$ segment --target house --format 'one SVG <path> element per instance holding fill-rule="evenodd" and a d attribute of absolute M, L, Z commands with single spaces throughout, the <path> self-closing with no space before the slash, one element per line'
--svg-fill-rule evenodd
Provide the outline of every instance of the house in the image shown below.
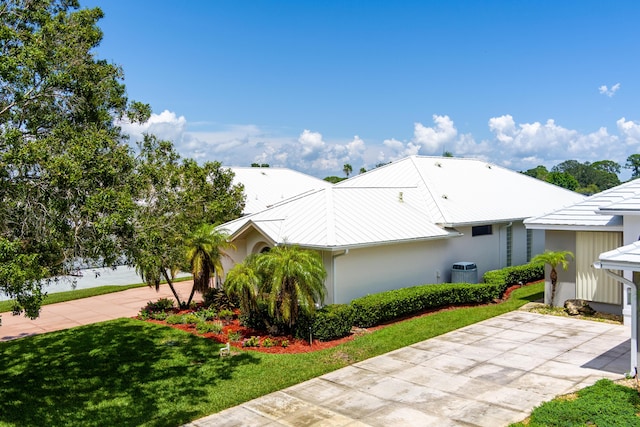
<path fill-rule="evenodd" d="M 367 294 L 416 285 L 451 281 L 452 264 L 466 260 L 476 264 L 478 280 L 488 270 L 525 263 L 544 248 L 544 231 L 525 230 L 523 219 L 550 211 L 560 205 L 570 205 L 582 200 L 584 196 L 486 162 L 472 159 L 411 156 L 357 176 L 330 187 L 307 192 L 275 204 L 267 209 L 221 225 L 229 232 L 236 249 L 230 253 L 233 263 L 239 263 L 247 256 L 280 244 L 293 244 L 320 252 L 327 272 L 325 303 L 345 303 Z"/>
<path fill-rule="evenodd" d="M 333 185 L 328 182 L 297 171 L 285 168 L 259 167 L 229 167 L 234 174 L 233 185 L 242 184 L 246 198 L 244 211 L 245 215 L 261 211 L 278 202 L 314 189 L 325 188 Z"/>
<path fill-rule="evenodd" d="M 588 300 L 595 310 L 621 314 L 625 315 L 625 323 L 629 323 L 631 312 L 628 286 L 623 288 L 618 280 L 601 269 L 593 269 L 593 264 L 598 258 L 600 254 L 637 241 L 640 235 L 640 180 L 633 180 L 592 196 L 571 206 L 561 208 L 551 213 L 527 219 L 525 223 L 526 229 L 545 232 L 546 249 L 556 251 L 567 250 L 575 253 L 575 261 L 570 262 L 568 272 L 560 271 L 557 286 L 555 304 L 561 306 L 565 300 L 576 298 Z"/>

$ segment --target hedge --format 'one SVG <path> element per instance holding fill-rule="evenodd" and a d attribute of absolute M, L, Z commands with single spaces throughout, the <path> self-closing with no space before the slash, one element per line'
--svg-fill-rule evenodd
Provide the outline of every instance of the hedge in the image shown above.
<path fill-rule="evenodd" d="M 499 270 L 488 271 L 483 277 L 485 283 L 477 284 L 458 283 L 452 284 L 430 284 L 388 291 L 355 299 L 350 303 L 354 310 L 354 325 L 363 328 L 369 327 L 404 316 L 414 314 L 425 310 L 449 305 L 475 303 L 485 303 L 500 298 L 509 285 L 520 283 L 527 283 L 544 278 L 544 264 L 526 265 L 510 267 Z"/>

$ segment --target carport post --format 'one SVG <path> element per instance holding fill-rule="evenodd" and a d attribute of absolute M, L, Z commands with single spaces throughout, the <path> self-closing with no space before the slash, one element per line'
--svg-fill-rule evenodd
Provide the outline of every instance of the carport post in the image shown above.
<path fill-rule="evenodd" d="M 593 264 L 595 268 L 601 269 L 608 275 L 616 280 L 629 286 L 631 290 L 631 353 L 631 369 L 629 373 L 630 375 L 637 376 L 638 356 L 638 297 L 637 287 L 635 283 L 618 274 L 617 274 L 606 268 L 605 269 L 599 261 Z"/>

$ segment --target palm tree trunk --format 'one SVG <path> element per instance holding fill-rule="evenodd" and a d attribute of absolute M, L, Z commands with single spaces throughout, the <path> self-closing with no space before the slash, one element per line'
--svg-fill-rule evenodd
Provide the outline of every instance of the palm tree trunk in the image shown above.
<path fill-rule="evenodd" d="M 182 304 L 178 295 L 175 289 L 172 281 L 165 269 L 162 269 L 163 276 L 164 276 L 178 304 L 178 307 L 182 307 Z"/>
<path fill-rule="evenodd" d="M 553 269 L 552 267 L 550 274 L 551 286 L 551 297 L 550 306 L 554 306 L 555 295 L 556 291 L 557 279 L 557 272 L 554 267 Z"/>

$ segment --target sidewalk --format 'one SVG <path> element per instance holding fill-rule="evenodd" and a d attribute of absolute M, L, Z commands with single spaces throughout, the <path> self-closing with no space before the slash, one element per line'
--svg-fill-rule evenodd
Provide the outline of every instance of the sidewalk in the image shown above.
<path fill-rule="evenodd" d="M 92 297 L 42 306 L 40 315 L 36 320 L 31 320 L 23 316 L 14 316 L 9 312 L 1 313 L 0 342 L 74 327 L 124 317 L 132 317 L 137 315 L 140 309 L 150 301 L 155 301 L 163 297 L 175 299 L 168 285 L 164 284 L 160 286 L 158 293 L 154 288 L 143 287 Z M 176 282 L 174 286 L 181 299 L 187 299 L 192 286 L 192 281 Z"/>

